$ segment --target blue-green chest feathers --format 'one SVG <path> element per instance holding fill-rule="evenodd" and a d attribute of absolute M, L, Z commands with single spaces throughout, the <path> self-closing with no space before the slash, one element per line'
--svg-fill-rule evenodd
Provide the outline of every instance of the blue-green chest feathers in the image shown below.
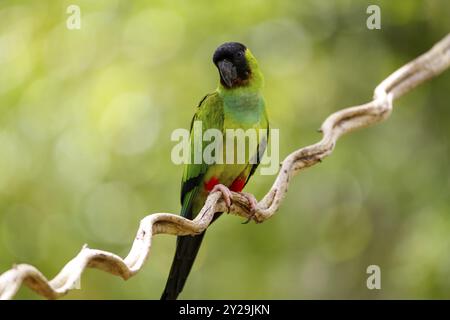
<path fill-rule="evenodd" d="M 262 97 L 259 93 L 239 93 L 241 94 L 225 95 L 223 98 L 224 115 L 225 123 L 231 125 L 231 127 L 246 128 L 254 127 L 254 125 L 259 123 L 264 115 L 264 101 Z"/>

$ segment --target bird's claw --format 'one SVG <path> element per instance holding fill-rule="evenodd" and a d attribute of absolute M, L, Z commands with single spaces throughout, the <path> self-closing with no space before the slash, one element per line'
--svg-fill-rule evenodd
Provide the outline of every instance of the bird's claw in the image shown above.
<path fill-rule="evenodd" d="M 221 192 L 223 198 L 225 202 L 228 209 L 229 210 L 231 206 L 231 200 L 232 194 L 228 187 L 222 184 L 216 184 L 210 192 L 212 193 L 217 192 Z"/>
<path fill-rule="evenodd" d="M 241 192 L 242 195 L 248 200 L 249 204 L 250 213 L 251 213 L 247 220 L 241 224 L 248 224 L 254 217 L 256 213 L 256 210 L 258 202 L 257 201 L 253 194 L 244 192 Z"/>
<path fill-rule="evenodd" d="M 222 198 L 223 198 L 228 209 L 228 211 L 231 207 L 232 203 L 231 198 L 232 198 L 232 194 L 229 188 L 222 184 L 216 184 L 210 192 L 210 193 L 219 192 L 222 194 Z M 249 210 L 251 214 L 248 218 L 243 224 L 247 224 L 248 223 L 252 220 L 256 213 L 256 209 L 258 203 L 255 197 L 251 193 L 241 192 L 240 194 L 246 198 L 248 200 L 249 204 Z"/>

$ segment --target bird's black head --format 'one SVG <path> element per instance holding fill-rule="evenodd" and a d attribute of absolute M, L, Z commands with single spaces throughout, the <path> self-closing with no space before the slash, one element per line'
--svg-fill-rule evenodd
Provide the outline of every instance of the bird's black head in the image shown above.
<path fill-rule="evenodd" d="M 243 44 L 235 42 L 229 42 L 223 44 L 217 48 L 213 56 L 213 61 L 220 73 L 221 84 L 228 88 L 233 88 L 246 85 L 251 74 L 251 70 L 246 59 L 246 51 L 247 49 Z"/>

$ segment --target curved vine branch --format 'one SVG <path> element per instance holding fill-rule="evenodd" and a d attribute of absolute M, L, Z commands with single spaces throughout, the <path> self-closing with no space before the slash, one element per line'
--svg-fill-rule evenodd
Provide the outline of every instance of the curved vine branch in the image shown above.
<path fill-rule="evenodd" d="M 301 170 L 312 166 L 331 154 L 338 139 L 344 134 L 379 122 L 387 118 L 391 113 L 393 100 L 405 94 L 418 85 L 438 75 L 450 66 L 450 33 L 445 38 L 433 46 L 429 51 L 397 70 L 376 87 L 374 98 L 371 102 L 358 106 L 350 107 L 334 113 L 325 120 L 321 127 L 323 138 L 318 143 L 296 150 L 284 159 L 279 174 L 270 190 L 258 204 L 256 214 L 251 216 L 246 198 L 237 193 L 233 193 L 231 212 L 239 216 L 251 219 L 258 223 L 265 221 L 275 214 L 287 191 L 289 180 Z M 215 213 L 227 210 L 220 193 L 216 192 L 208 197 L 203 208 L 193 221 L 177 215 L 168 213 L 157 213 L 149 215 L 142 219 L 135 239 L 130 252 L 124 259 L 110 252 L 89 248 L 85 245 L 77 256 L 67 263 L 55 278 L 48 280 L 36 267 L 26 264 L 17 265 L 0 276 L 0 299 L 11 299 L 23 283 L 46 298 L 55 299 L 67 294 L 76 284 L 86 268 L 97 268 L 121 277 L 126 280 L 140 271 L 149 256 L 153 236 L 161 233 L 176 235 L 192 235 L 200 233 L 208 227 Z"/>

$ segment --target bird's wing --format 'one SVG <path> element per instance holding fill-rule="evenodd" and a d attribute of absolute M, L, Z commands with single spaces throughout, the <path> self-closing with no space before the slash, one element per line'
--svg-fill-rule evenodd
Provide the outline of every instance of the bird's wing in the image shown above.
<path fill-rule="evenodd" d="M 181 185 L 181 199 L 182 209 L 181 214 L 187 218 L 192 219 L 194 214 L 192 210 L 193 201 L 201 188 L 199 188 L 202 184 L 204 176 L 208 169 L 209 165 L 203 162 L 203 157 L 201 163 L 194 163 L 194 154 L 195 150 L 194 145 L 194 139 L 201 139 L 202 143 L 202 151 L 205 145 L 201 136 L 194 137 L 194 131 L 193 129 L 195 121 L 202 121 L 202 132 L 212 128 L 222 131 L 224 119 L 223 108 L 223 102 L 217 92 L 214 93 L 206 95 L 199 103 L 197 111 L 194 116 L 191 123 L 191 129 L 190 140 L 191 146 L 190 150 L 191 162 L 185 165 Z"/>
<path fill-rule="evenodd" d="M 261 129 L 262 129 L 266 128 L 265 133 L 266 134 L 259 138 L 259 142 L 255 154 L 249 159 L 252 159 L 251 163 L 250 167 L 246 169 L 244 175 L 246 175 L 247 176 L 245 184 L 247 184 L 251 177 L 255 172 L 257 168 L 261 161 L 267 146 L 269 138 L 270 125 L 269 124 L 268 117 L 266 112 L 264 112 L 264 116 L 263 120 L 261 124 Z"/>

